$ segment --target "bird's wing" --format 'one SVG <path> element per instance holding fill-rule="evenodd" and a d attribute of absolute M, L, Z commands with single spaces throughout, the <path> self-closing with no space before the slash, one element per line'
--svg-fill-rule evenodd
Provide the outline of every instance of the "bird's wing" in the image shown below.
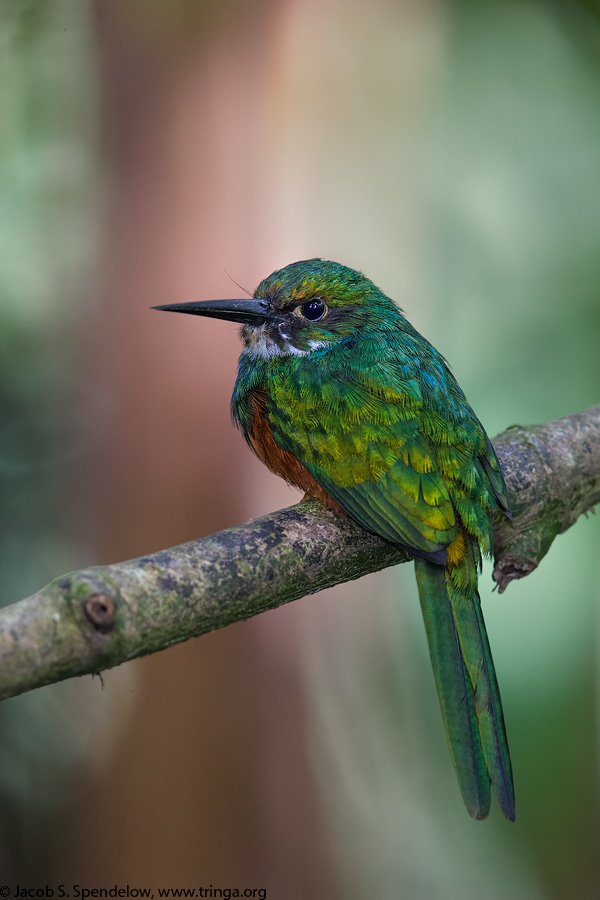
<path fill-rule="evenodd" d="M 498 504 L 503 511 L 512 519 L 511 508 L 506 485 L 496 453 L 490 440 L 486 437 L 486 445 L 484 453 L 480 455 L 479 460 L 484 470 L 491 485 Z"/>
<path fill-rule="evenodd" d="M 364 385 L 357 381 L 345 383 L 323 380 L 317 397 L 312 391 L 302 391 L 302 384 L 287 381 L 275 387 L 267 413 L 273 436 L 278 445 L 297 457 L 329 495 L 353 518 L 366 529 L 414 550 L 418 554 L 440 563 L 445 562 L 445 548 L 456 536 L 456 517 L 445 480 L 439 470 L 432 447 L 422 432 L 422 405 L 401 391 Z"/>

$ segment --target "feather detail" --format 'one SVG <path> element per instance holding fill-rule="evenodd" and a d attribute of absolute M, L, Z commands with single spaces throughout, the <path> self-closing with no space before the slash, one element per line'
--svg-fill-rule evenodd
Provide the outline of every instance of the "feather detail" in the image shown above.
<path fill-rule="evenodd" d="M 477 819 L 486 818 L 490 808 L 490 782 L 484 758 L 482 744 L 474 707 L 473 688 L 464 664 L 462 651 L 458 636 L 451 602 L 447 594 L 445 568 L 422 559 L 415 559 L 415 571 L 434 675 L 451 757 L 453 761 L 464 802 L 470 815 Z"/>
<path fill-rule="evenodd" d="M 338 513 L 343 511 L 339 505 L 332 499 L 300 461 L 289 452 L 283 449 L 275 442 L 265 414 L 265 393 L 255 389 L 250 396 L 251 419 L 247 434 L 247 439 L 256 456 L 273 472 L 308 495 L 319 500 L 328 508 Z"/>
<path fill-rule="evenodd" d="M 415 570 L 435 678 L 450 751 L 466 806 L 474 818 L 484 818 L 489 812 L 490 783 L 505 816 L 513 822 L 515 818 L 515 800 L 512 771 L 499 690 L 476 585 L 478 553 L 474 553 L 470 540 L 466 539 L 464 554 L 457 567 L 451 547 L 446 569 L 421 559 L 415 559 Z"/>

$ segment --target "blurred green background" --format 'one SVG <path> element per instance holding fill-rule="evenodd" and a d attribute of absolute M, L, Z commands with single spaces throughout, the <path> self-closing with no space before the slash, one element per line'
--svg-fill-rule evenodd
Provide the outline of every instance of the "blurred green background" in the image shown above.
<path fill-rule="evenodd" d="M 230 424 L 228 406 L 239 346 L 235 329 L 221 323 L 164 320 L 148 310 L 154 304 L 236 295 L 230 276 L 251 290 L 270 271 L 296 259 L 322 255 L 361 269 L 401 304 L 411 322 L 443 352 L 489 433 L 570 414 L 598 402 L 600 318 L 600 8 L 592 2 L 393 0 L 226 0 L 220 3 L 167 0 L 0 0 L 0 598 L 12 603 L 71 568 L 123 559 L 197 537 L 297 501 L 297 496 L 253 460 Z M 4 703 L 0 709 L 0 881 L 12 887 L 48 885 L 265 888 L 272 898 L 445 898 L 596 898 L 600 881 L 598 757 L 599 524 L 592 516 L 558 539 L 538 571 L 498 597 L 487 568 L 480 588 L 502 692 L 515 769 L 518 816 L 513 826 L 494 809 L 488 822 L 473 822 L 464 811 L 445 744 L 410 565 L 373 576 L 104 674 L 55 685 Z"/>

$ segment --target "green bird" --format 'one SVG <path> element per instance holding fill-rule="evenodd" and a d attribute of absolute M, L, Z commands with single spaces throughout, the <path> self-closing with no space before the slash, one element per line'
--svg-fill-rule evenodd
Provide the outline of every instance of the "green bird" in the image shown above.
<path fill-rule="evenodd" d="M 467 811 L 478 820 L 489 815 L 492 788 L 507 819 L 516 818 L 513 779 L 500 695 L 477 590 L 482 554 L 493 554 L 492 511 L 498 507 L 511 516 L 506 486 L 493 446 L 441 354 L 407 321 L 399 307 L 362 273 L 334 262 L 312 259 L 290 264 L 262 281 L 251 298 L 162 306 L 157 309 L 214 317 L 241 323 L 242 349 L 232 400 L 232 415 L 253 452 L 275 473 L 335 511 L 342 511 L 367 530 L 405 548 L 414 558 L 416 577 L 438 694 L 451 755 Z"/>

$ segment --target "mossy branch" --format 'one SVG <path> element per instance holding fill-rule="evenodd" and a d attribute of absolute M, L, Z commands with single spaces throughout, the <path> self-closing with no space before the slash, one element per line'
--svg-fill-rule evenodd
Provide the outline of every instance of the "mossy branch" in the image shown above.
<path fill-rule="evenodd" d="M 410 559 L 404 551 L 365 531 L 345 516 L 331 514 L 315 501 L 307 501 L 248 523 L 179 546 L 130 561 L 82 570 L 59 578 L 33 596 L 0 611 L 0 700 L 66 678 L 100 671 L 260 613 L 319 590 Z M 586 411 L 548 424 L 526 428 L 515 425 L 493 441 L 503 466 L 513 507 L 513 523 L 500 515 L 495 523 L 496 551 L 494 578 L 502 591 L 512 579 L 528 575 L 539 563 L 555 538 L 600 500 L 600 404 Z"/>

